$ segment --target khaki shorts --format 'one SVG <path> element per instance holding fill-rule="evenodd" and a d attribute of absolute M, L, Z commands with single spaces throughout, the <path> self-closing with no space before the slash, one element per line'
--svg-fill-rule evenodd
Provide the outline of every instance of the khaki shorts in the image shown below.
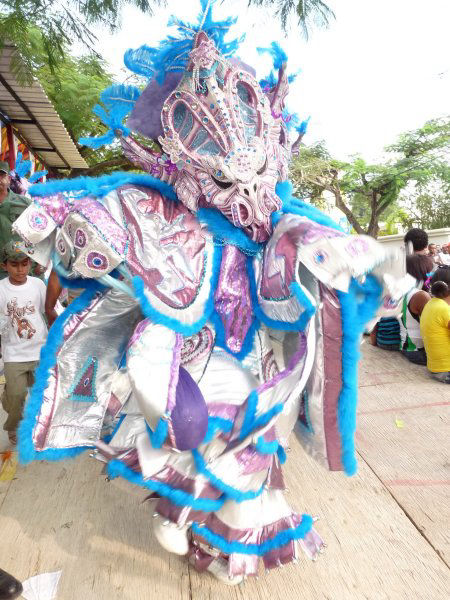
<path fill-rule="evenodd" d="M 8 416 L 6 421 L 3 425 L 3 429 L 10 432 L 15 432 L 21 420 L 24 406 L 28 390 L 34 383 L 34 371 L 39 361 L 30 361 L 28 362 L 4 362 L 4 371 L 6 383 L 4 392 L 2 398 L 2 405 Z"/>

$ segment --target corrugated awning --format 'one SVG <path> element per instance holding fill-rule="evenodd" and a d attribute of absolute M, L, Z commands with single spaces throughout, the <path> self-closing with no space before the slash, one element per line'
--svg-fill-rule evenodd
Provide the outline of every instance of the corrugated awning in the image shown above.
<path fill-rule="evenodd" d="M 69 134 L 54 107 L 38 81 L 34 80 L 31 86 L 20 86 L 10 68 L 11 57 L 17 53 L 15 46 L 5 46 L 0 57 L 0 110 L 3 114 L 25 140 L 31 152 L 41 157 L 46 166 L 54 168 L 87 168 L 88 166 Z"/>

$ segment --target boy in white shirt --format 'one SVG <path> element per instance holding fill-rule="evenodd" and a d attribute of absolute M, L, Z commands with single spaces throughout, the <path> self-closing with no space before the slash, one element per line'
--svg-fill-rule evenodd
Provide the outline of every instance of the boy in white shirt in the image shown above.
<path fill-rule="evenodd" d="M 17 441 L 17 428 L 21 419 L 28 388 L 34 383 L 34 371 L 38 363 L 41 349 L 47 337 L 47 328 L 44 318 L 46 286 L 40 279 L 28 275 L 31 264 L 29 257 L 21 250 L 21 243 L 12 241 L 6 244 L 2 252 L 2 263 L 9 276 L 0 281 L 0 319 L 1 345 L 6 383 L 2 401 L 3 407 L 8 416 L 2 428 L 8 432 L 9 441 L 14 445 Z"/>

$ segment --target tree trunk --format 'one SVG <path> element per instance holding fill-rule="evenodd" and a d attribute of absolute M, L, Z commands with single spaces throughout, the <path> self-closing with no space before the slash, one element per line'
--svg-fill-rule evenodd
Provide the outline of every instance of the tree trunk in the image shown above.
<path fill-rule="evenodd" d="M 379 230 L 378 215 L 377 211 L 379 199 L 379 195 L 374 189 L 371 193 L 370 204 L 371 214 L 369 223 L 367 231 L 367 234 L 375 238 L 378 236 Z"/>
<path fill-rule="evenodd" d="M 329 187 L 328 190 L 334 195 L 336 207 L 340 209 L 345 215 L 350 223 L 358 234 L 363 234 L 365 233 L 355 216 L 348 206 L 345 203 L 342 197 L 341 190 L 337 187 Z"/>

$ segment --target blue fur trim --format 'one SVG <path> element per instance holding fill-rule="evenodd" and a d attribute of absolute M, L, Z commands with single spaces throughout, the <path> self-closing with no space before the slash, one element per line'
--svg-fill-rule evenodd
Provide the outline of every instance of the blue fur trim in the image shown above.
<path fill-rule="evenodd" d="M 381 293 L 381 287 L 375 277 L 368 275 L 364 284 L 359 283 L 353 279 L 350 285 L 348 293 L 336 291 L 341 305 L 342 332 L 342 387 L 339 398 L 338 411 L 338 423 L 341 436 L 341 458 L 345 473 L 350 476 L 357 472 L 357 462 L 355 456 L 354 433 L 356 429 L 356 413 L 358 390 L 358 367 L 360 339 L 366 323 L 373 318 L 380 303 Z"/>
<path fill-rule="evenodd" d="M 285 331 L 303 331 L 310 320 L 316 309 L 310 300 L 303 291 L 297 282 L 293 282 L 290 286 L 290 290 L 304 308 L 304 310 L 296 321 L 291 323 L 273 319 L 267 316 L 259 305 L 255 275 L 252 261 L 250 257 L 247 264 L 249 274 L 250 286 L 253 308 L 255 314 L 259 320 L 269 327 Z"/>
<path fill-rule="evenodd" d="M 87 307 L 98 291 L 104 290 L 103 286 L 94 281 L 86 281 L 86 290 L 77 298 L 68 307 L 56 320 L 50 329 L 46 343 L 41 350 L 40 361 L 35 374 L 35 383 L 32 388 L 24 410 L 24 415 L 19 427 L 19 459 L 22 464 L 27 464 L 35 459 L 50 460 L 59 460 L 64 458 L 75 457 L 89 446 L 82 447 L 55 449 L 49 449 L 42 451 L 35 451 L 32 435 L 41 406 L 44 393 L 47 387 L 51 369 L 56 365 L 56 354 L 62 343 L 64 334 L 64 327 L 71 316 L 83 310 Z"/>
<path fill-rule="evenodd" d="M 280 444 L 278 447 L 277 455 L 281 465 L 285 463 L 287 458 L 285 449 Z"/>
<path fill-rule="evenodd" d="M 258 397 L 256 390 L 253 390 L 248 397 L 248 402 L 239 438 L 241 440 L 249 435 L 257 429 L 266 425 L 273 417 L 282 412 L 284 407 L 282 403 L 277 403 L 269 410 L 257 417 L 256 418 L 256 413 Z"/>
<path fill-rule="evenodd" d="M 157 449 L 161 448 L 167 436 L 168 432 L 168 422 L 166 419 L 160 418 L 154 431 L 146 424 L 146 428 L 149 435 L 152 447 Z"/>
<path fill-rule="evenodd" d="M 148 174 L 140 174 L 128 172 L 117 172 L 110 175 L 105 175 L 98 177 L 80 177 L 72 179 L 65 179 L 42 184 L 36 184 L 32 186 L 28 190 L 31 196 L 50 196 L 62 192 L 71 192 L 81 196 L 93 195 L 97 197 L 101 197 L 120 186 L 128 184 L 140 185 L 155 189 L 157 190 L 167 198 L 171 200 L 177 200 L 176 194 L 172 186 Z"/>
<path fill-rule="evenodd" d="M 259 490 L 243 492 L 225 483 L 210 471 L 208 469 L 202 456 L 198 450 L 194 449 L 192 453 L 197 471 L 202 474 L 217 488 L 223 492 L 228 497 L 239 503 L 244 501 L 253 499 L 259 497 L 264 490 L 265 484 L 263 484 Z"/>
<path fill-rule="evenodd" d="M 211 441 L 215 436 L 217 431 L 221 431 L 227 433 L 231 431 L 233 427 L 233 421 L 222 417 L 213 416 L 208 418 L 208 428 L 202 443 L 206 443 Z"/>
<path fill-rule="evenodd" d="M 155 323 L 161 324 L 178 333 L 189 336 L 198 332 L 205 324 L 212 314 L 214 307 L 214 293 L 217 285 L 220 269 L 222 254 L 222 247 L 214 247 L 213 260 L 211 280 L 210 284 L 211 288 L 209 297 L 205 304 L 203 315 L 197 321 L 190 325 L 185 324 L 177 319 L 167 316 L 161 313 L 151 305 L 145 293 L 145 288 L 143 280 L 138 276 L 133 276 L 133 285 L 135 296 L 139 301 L 143 314 Z"/>
<path fill-rule="evenodd" d="M 252 425 L 251 431 L 255 430 L 266 425 L 272 418 L 282 412 L 284 405 L 281 403 L 277 403 L 270 409 L 255 419 Z"/>
<path fill-rule="evenodd" d="M 256 446 L 256 450 L 262 454 L 275 454 L 278 450 L 279 444 L 277 440 L 269 442 L 266 441 L 263 436 L 259 436 L 257 440 Z"/>
<path fill-rule="evenodd" d="M 226 342 L 225 329 L 221 316 L 220 316 L 215 309 L 210 318 L 216 330 L 216 338 L 215 342 L 216 346 L 223 348 L 225 350 L 240 361 L 244 360 L 251 351 L 253 347 L 255 334 L 261 324 L 258 319 L 254 317 L 250 327 L 245 337 L 241 350 L 238 352 L 233 352 L 228 346 Z"/>
<path fill-rule="evenodd" d="M 364 284 L 359 284 L 356 280 L 352 280 L 348 293 L 337 291 L 341 307 L 342 331 L 342 389 L 339 397 L 338 412 L 338 422 L 341 439 L 341 458 L 345 473 L 351 475 L 357 472 L 357 462 L 355 457 L 354 434 L 356 427 L 357 384 L 357 375 L 360 337 L 364 330 L 364 326 L 375 314 L 380 302 L 381 288 L 377 280 L 372 276 L 368 276 Z M 291 213 L 306 217 L 322 225 L 341 231 L 344 230 L 330 218 L 314 207 L 299 200 L 292 196 L 292 184 L 288 181 L 277 184 L 276 191 L 283 203 L 282 211 L 275 214 L 273 219 L 274 223 L 278 221 L 282 213 Z"/>
<path fill-rule="evenodd" d="M 276 192 L 282 201 L 282 213 L 295 214 L 306 217 L 322 225 L 341 231 L 343 231 L 341 227 L 337 224 L 331 218 L 320 211 L 319 209 L 296 198 L 292 195 L 293 187 L 289 181 L 279 182 L 276 186 Z M 277 212 L 273 214 L 273 222 L 278 222 L 281 213 Z"/>
<path fill-rule="evenodd" d="M 213 532 L 205 526 L 194 522 L 192 526 L 192 531 L 196 534 L 204 538 L 209 544 L 227 554 L 248 554 L 260 556 L 264 556 L 270 552 L 287 544 L 294 540 L 303 539 L 313 526 L 313 520 L 311 516 L 303 514 L 301 523 L 295 528 L 280 532 L 270 539 L 260 544 L 252 543 L 248 544 L 236 541 L 229 541 L 224 537 Z"/>
<path fill-rule="evenodd" d="M 142 476 L 134 471 L 122 462 L 116 459 L 109 462 L 107 469 L 108 474 L 111 479 L 120 476 L 126 479 L 132 483 L 156 492 L 161 496 L 168 498 L 174 504 L 178 506 L 189 506 L 193 509 L 205 512 L 211 512 L 219 510 L 225 502 L 225 498 L 221 497 L 217 499 L 203 498 L 198 498 L 181 490 L 174 488 L 166 483 L 149 480 L 144 480 Z"/>
<path fill-rule="evenodd" d="M 195 213 L 200 222 L 206 224 L 210 231 L 218 241 L 228 244 L 236 246 L 246 254 L 256 255 L 262 250 L 263 245 L 255 242 L 246 235 L 242 229 L 236 227 L 223 215 L 217 209 L 207 208 L 201 208 Z"/>

